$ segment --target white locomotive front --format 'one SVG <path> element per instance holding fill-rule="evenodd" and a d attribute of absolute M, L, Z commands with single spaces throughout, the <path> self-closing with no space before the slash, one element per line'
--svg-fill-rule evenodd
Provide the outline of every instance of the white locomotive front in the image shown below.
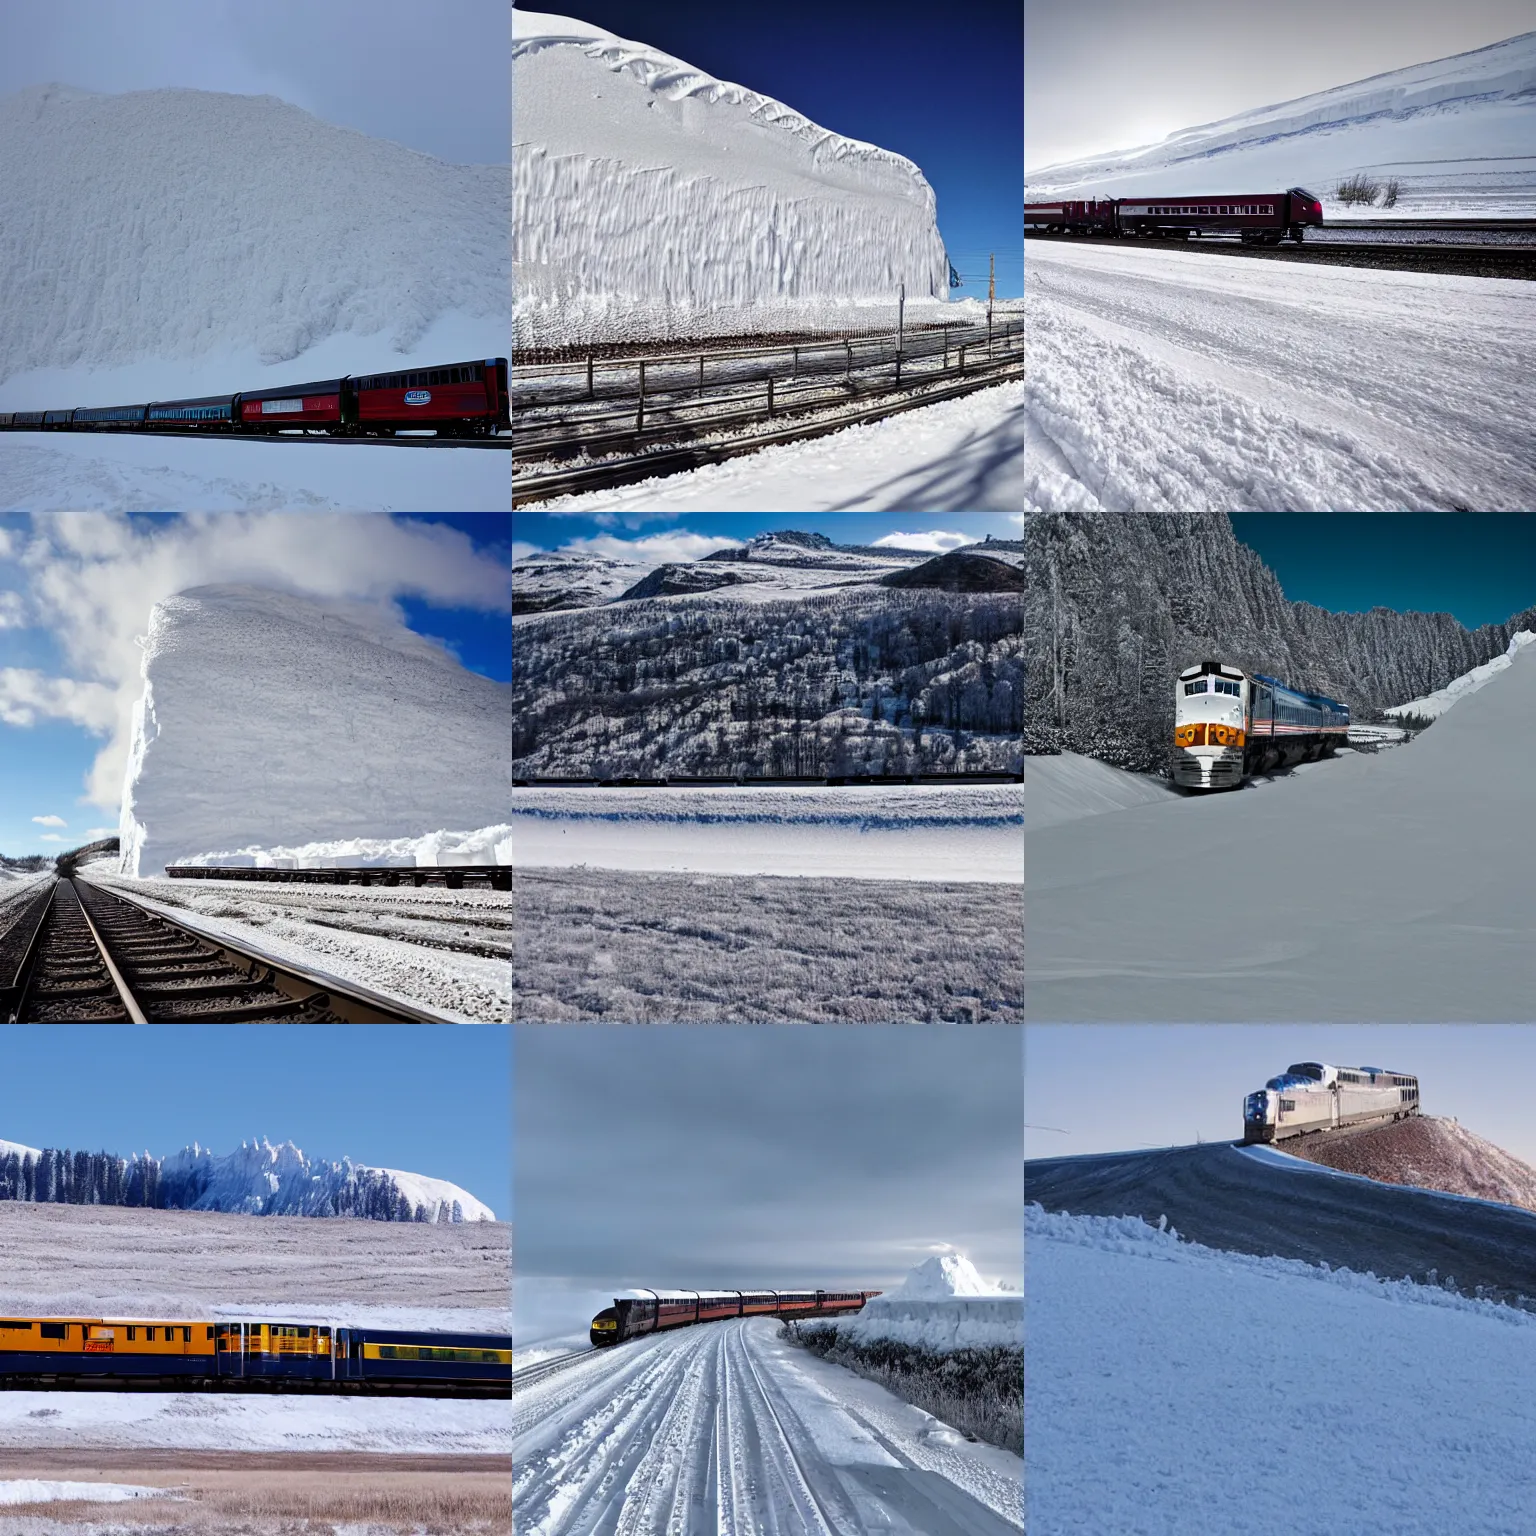
<path fill-rule="evenodd" d="M 1325 696 L 1303 693 L 1262 674 L 1251 674 L 1211 659 L 1182 670 L 1175 690 L 1175 725 L 1171 767 L 1174 784 L 1191 789 L 1239 788 L 1247 775 L 1268 768 L 1326 755 L 1347 739 L 1350 715 L 1348 706 Z"/>
<path fill-rule="evenodd" d="M 1420 1111 L 1417 1077 L 1372 1067 L 1342 1068 L 1307 1061 L 1290 1066 L 1285 1073 L 1269 1080 L 1264 1089 L 1248 1094 L 1243 1104 L 1244 1143 L 1268 1143 L 1315 1131 L 1403 1119 Z"/>

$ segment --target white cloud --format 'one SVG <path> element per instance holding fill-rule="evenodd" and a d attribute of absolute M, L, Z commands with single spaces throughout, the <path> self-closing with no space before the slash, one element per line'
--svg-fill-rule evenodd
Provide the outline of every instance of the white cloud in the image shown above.
<path fill-rule="evenodd" d="M 42 816 L 35 816 L 30 819 L 35 823 L 41 825 L 55 827 L 65 827 L 69 824 L 57 815 L 50 814 Z"/>
<path fill-rule="evenodd" d="M 722 536 L 709 536 L 681 531 L 664 533 L 660 532 L 635 539 L 625 539 L 610 534 L 575 539 L 562 546 L 564 550 L 590 553 L 648 568 L 667 563 L 696 560 L 719 550 L 741 547 L 743 540 Z"/>
<path fill-rule="evenodd" d="M 512 544 L 512 557 L 514 561 L 522 560 L 548 553 L 539 546 L 524 541 L 514 540 Z"/>
<path fill-rule="evenodd" d="M 62 842 L 66 840 L 61 835 L 55 834 L 40 834 L 38 838 L 39 842 Z"/>
<path fill-rule="evenodd" d="M 111 827 L 99 827 L 89 828 L 86 834 L 88 838 L 97 839 L 118 835 L 119 827 L 113 826 Z"/>
<path fill-rule="evenodd" d="M 875 547 L 891 547 L 937 554 L 946 553 L 956 548 L 977 542 L 972 535 L 940 530 L 910 532 L 894 532 L 875 540 Z"/>
<path fill-rule="evenodd" d="M 1009 520 L 1015 523 L 1022 529 L 1024 525 L 1025 515 L 1022 511 L 1018 512 L 1006 514 Z"/>
<path fill-rule="evenodd" d="M 0 670 L 0 721 L 25 727 L 40 717 L 67 718 L 107 737 L 87 780 L 87 800 L 116 814 L 122 789 L 134 704 L 142 689 L 137 638 L 145 632 L 153 603 L 175 593 L 211 583 L 251 583 L 314 598 L 362 602 L 399 618 L 398 600 L 406 597 L 493 612 L 509 611 L 510 573 L 503 557 L 477 551 L 467 535 L 449 526 L 370 514 L 230 513 L 188 515 L 145 526 L 108 513 L 35 514 L 29 539 L 12 538 L 24 575 L 29 609 L 55 636 L 74 678 L 50 678 L 17 669 Z"/>
<path fill-rule="evenodd" d="M 24 602 L 20 594 L 14 591 L 0 591 L 0 629 L 23 627 L 26 622 Z M 5 552 L 0 548 L 0 556 Z M 0 538 L 5 537 L 0 531 Z"/>

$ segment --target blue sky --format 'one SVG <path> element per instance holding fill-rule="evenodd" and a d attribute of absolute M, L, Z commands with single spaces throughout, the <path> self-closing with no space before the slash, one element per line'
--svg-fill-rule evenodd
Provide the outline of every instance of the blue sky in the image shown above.
<path fill-rule="evenodd" d="M 152 602 L 175 591 L 213 582 L 251 581 L 315 596 L 398 604 L 408 628 L 443 642 L 467 667 L 497 681 L 510 682 L 510 514 L 324 517 L 274 513 L 200 516 L 67 514 L 46 518 L 0 513 L 0 854 L 55 853 L 117 829 L 116 795 L 125 761 L 124 708 L 141 691 L 134 635 L 143 633 Z"/>
<path fill-rule="evenodd" d="M 770 6 L 722 4 L 715 0 L 567 0 L 559 12 L 654 46 L 722 78 L 778 99 L 824 127 L 912 158 L 935 189 L 940 232 L 966 283 L 954 296 L 986 298 L 987 252 L 996 251 L 999 296 L 1018 296 L 1022 286 L 1023 7 L 1018 0 L 971 0 L 946 8 L 913 0 L 782 0 Z"/>
<path fill-rule="evenodd" d="M 822 534 L 837 544 L 872 544 L 899 538 L 909 547 L 941 551 L 990 536 L 1017 539 L 1022 535 L 1022 513 L 951 513 L 938 516 L 879 513 L 806 514 L 665 513 L 581 515 L 513 512 L 513 546 L 516 555 L 573 547 L 650 564 L 694 558 L 763 533 L 789 529 Z"/>
<path fill-rule="evenodd" d="M 4 1070 L 0 1072 L 0 1138 L 31 1146 L 165 1156 L 195 1141 L 217 1153 L 233 1152 L 243 1140 L 292 1141 L 309 1156 L 388 1167 L 445 1179 L 464 1187 L 508 1221 L 511 1212 L 510 1035 L 505 1028 L 461 1026 L 121 1026 L 17 1025 L 4 1030 Z"/>
<path fill-rule="evenodd" d="M 1469 628 L 1501 621 L 1536 603 L 1536 515 L 1528 514 L 1232 514 L 1230 520 L 1239 540 L 1257 551 L 1278 577 L 1286 598 L 1308 602 L 1333 611 L 1365 611 L 1372 607 L 1450 613 Z"/>
<path fill-rule="evenodd" d="M 1418 1076 L 1424 1113 L 1458 1118 L 1466 1129 L 1536 1165 L 1536 1125 L 1530 1117 L 1528 1084 L 1536 1070 L 1536 1030 L 1528 1025 L 1031 1025 L 1024 1029 L 1026 1154 L 1030 1157 L 1063 1156 L 1241 1138 L 1241 1100 L 1292 1063 L 1309 1060 L 1344 1066 L 1371 1065 Z"/>

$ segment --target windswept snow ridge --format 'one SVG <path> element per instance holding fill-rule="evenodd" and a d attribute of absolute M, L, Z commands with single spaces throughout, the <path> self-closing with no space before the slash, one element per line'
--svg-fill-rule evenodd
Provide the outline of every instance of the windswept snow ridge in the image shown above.
<path fill-rule="evenodd" d="M 789 107 L 652 48 L 559 15 L 515 10 L 513 43 L 515 335 L 523 344 L 627 333 L 681 334 L 735 310 L 732 329 L 785 329 L 797 308 L 812 322 L 826 302 L 893 301 L 901 282 L 912 300 L 948 299 L 948 263 L 937 227 L 934 193 L 916 165 L 898 154 L 823 129 Z"/>
<path fill-rule="evenodd" d="M 1023 1294 L 1003 1291 L 985 1281 L 963 1255 L 934 1256 L 913 1269 L 899 1288 L 871 1298 L 858 1313 L 842 1318 L 805 1321 L 803 1329 L 834 1329 L 840 1341 L 857 1346 L 885 1340 L 937 1353 L 990 1348 L 1022 1348 L 1023 1338 Z"/>
<path fill-rule="evenodd" d="M 1437 691 L 1403 704 L 1386 708 L 1383 712 L 1389 716 L 1414 716 L 1422 718 L 1436 719 L 1460 699 L 1477 691 L 1510 667 L 1513 658 L 1526 646 L 1536 641 L 1536 634 L 1522 630 L 1512 637 L 1506 654 L 1474 668 Z"/>
<path fill-rule="evenodd" d="M 265 848 L 250 846 L 238 850 L 209 852 L 180 860 L 183 865 L 270 868 L 367 866 L 436 868 L 440 866 L 511 864 L 511 825 L 502 824 L 470 831 L 436 831 L 423 836 L 390 839 L 360 838 L 307 843 L 299 846 Z"/>

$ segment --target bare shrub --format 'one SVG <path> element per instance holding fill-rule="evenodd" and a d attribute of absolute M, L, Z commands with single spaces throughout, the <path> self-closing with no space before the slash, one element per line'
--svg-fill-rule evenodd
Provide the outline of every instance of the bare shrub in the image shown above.
<path fill-rule="evenodd" d="M 1363 174 L 1358 174 L 1339 183 L 1335 192 L 1336 199 L 1347 205 L 1360 204 L 1373 205 L 1382 191 L 1380 183 Z"/>
<path fill-rule="evenodd" d="M 1401 190 L 1400 180 L 1396 178 L 1389 178 L 1385 185 L 1383 197 L 1383 208 L 1392 208 L 1396 206 Z"/>

